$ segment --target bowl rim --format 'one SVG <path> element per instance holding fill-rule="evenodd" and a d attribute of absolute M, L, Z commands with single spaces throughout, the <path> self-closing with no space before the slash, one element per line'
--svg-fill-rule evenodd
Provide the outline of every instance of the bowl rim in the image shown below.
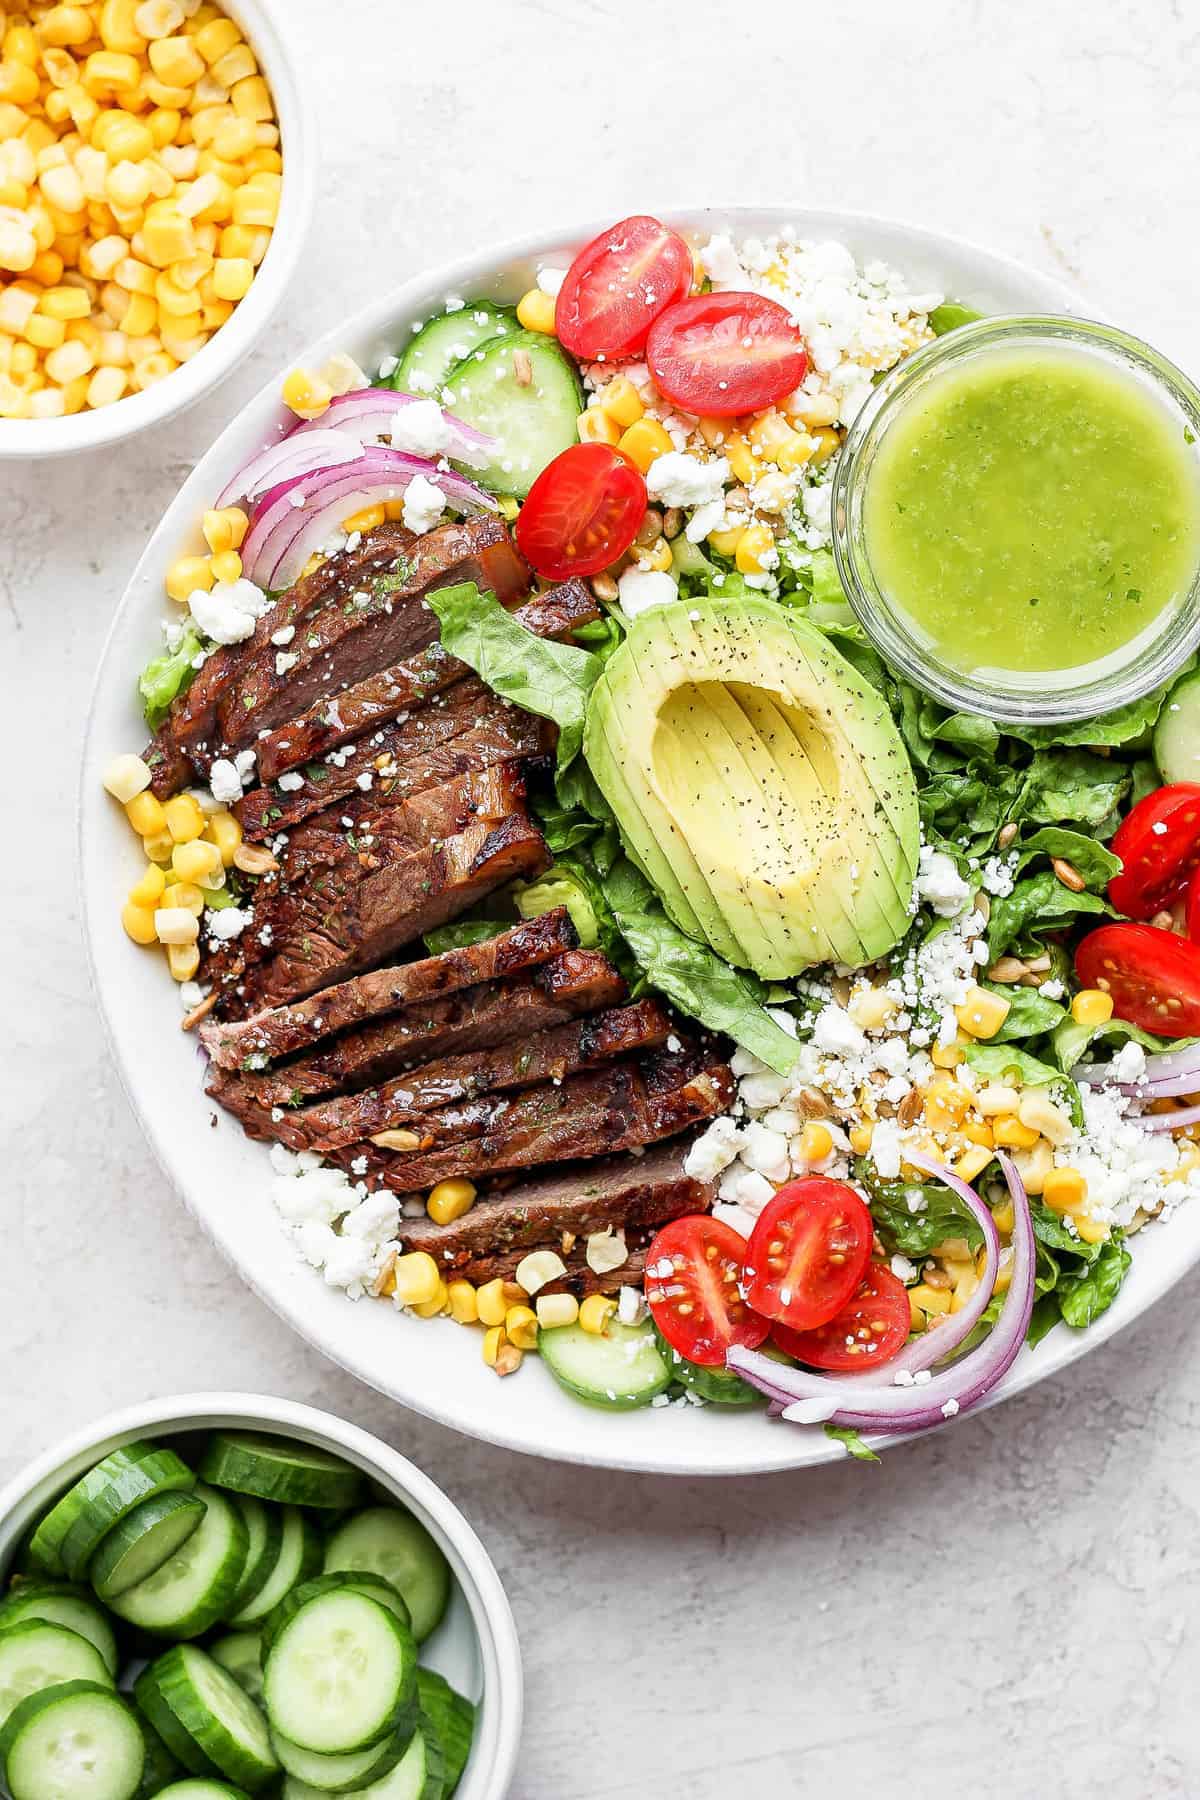
<path fill-rule="evenodd" d="M 268 250 L 246 297 L 198 353 L 149 389 L 126 396 L 109 406 L 47 421 L 0 420 L 0 461 L 32 461 L 87 452 L 148 430 L 194 405 L 224 381 L 252 350 L 281 304 L 309 235 L 316 195 L 317 129 L 308 76 L 290 42 L 286 23 L 286 0 L 219 0 L 222 8 L 238 25 L 256 53 L 275 102 L 284 162 L 279 214 Z"/>
<path fill-rule="evenodd" d="M 654 1413 L 597 1415 L 563 1399 L 587 1424 L 576 1433 L 556 1431 L 555 1420 L 540 1416 L 536 1396 L 511 1419 L 483 1397 L 470 1408 L 445 1401 L 436 1385 L 412 1379 L 399 1382 L 391 1371 L 404 1368 L 404 1355 L 373 1356 L 369 1332 L 353 1322 L 360 1308 L 321 1288 L 317 1275 L 302 1280 L 306 1306 L 295 1300 L 297 1269 L 289 1245 L 278 1235 L 269 1263 L 255 1263 L 205 1204 L 201 1184 L 182 1168 L 161 1107 L 150 1103 L 139 1036 L 136 1056 L 123 1045 L 124 1019 L 134 1017 L 113 964 L 117 952 L 109 890 L 95 879 L 95 867 L 112 869 L 115 860 L 104 798 L 95 783 L 112 741 L 99 742 L 99 714 L 107 712 L 114 651 L 131 623 L 143 633 L 149 607 L 161 608 L 161 569 L 187 530 L 195 529 L 203 496 L 233 462 L 238 431 L 251 420 L 265 440 L 278 413 L 278 375 L 232 417 L 173 498 L 143 550 L 107 634 L 88 709 L 78 792 L 80 904 L 88 963 L 118 1075 L 160 1167 L 199 1223 L 253 1291 L 308 1341 L 365 1384 L 449 1427 L 510 1450 L 597 1467 L 670 1475 L 744 1475 L 810 1467 L 842 1457 L 842 1446 L 798 1432 L 771 1431 L 755 1414 L 756 1435 L 749 1449 L 734 1417 L 702 1430 L 704 1412 L 690 1410 L 677 1431 L 619 1431 L 621 1419 L 643 1426 Z M 971 267 L 961 284 L 1011 286 L 1065 312 L 1085 310 L 1079 296 L 1058 279 L 956 235 L 861 211 L 811 207 L 786 202 L 761 205 L 667 206 L 657 215 L 691 231 L 731 230 L 746 236 L 793 222 L 804 235 L 892 243 L 874 251 L 898 264 L 904 255 Z M 612 223 L 607 219 L 551 225 L 427 270 L 337 323 L 305 353 L 308 359 L 383 328 L 467 279 L 482 283 L 511 263 L 556 259 Z M 1146 1272 L 1087 1333 L 1073 1335 L 1062 1326 L 1040 1346 L 1034 1363 L 1027 1352 L 982 1406 L 1013 1397 L 1104 1343 L 1174 1285 L 1200 1257 L 1200 1213 L 1190 1228 L 1183 1208 L 1168 1228 L 1173 1258 L 1142 1259 Z M 118 687 L 128 671 L 124 661 L 115 672 Z"/>
<path fill-rule="evenodd" d="M 127 1405 L 73 1431 L 22 1467 L 0 1489 L 0 1556 L 14 1521 L 17 1538 L 30 1521 L 19 1516 L 41 1489 L 38 1505 L 101 1445 L 126 1440 L 146 1429 L 169 1433 L 231 1426 L 277 1430 L 344 1455 L 371 1476 L 396 1491 L 443 1548 L 467 1606 L 483 1666 L 483 1686 L 471 1759 L 459 1790 L 464 1800 L 503 1800 L 515 1775 L 522 1731 L 524 1678 L 520 1647 L 510 1602 L 489 1554 L 475 1530 L 454 1501 L 412 1461 L 367 1430 L 322 1409 L 279 1397 L 231 1390 L 170 1395 Z"/>

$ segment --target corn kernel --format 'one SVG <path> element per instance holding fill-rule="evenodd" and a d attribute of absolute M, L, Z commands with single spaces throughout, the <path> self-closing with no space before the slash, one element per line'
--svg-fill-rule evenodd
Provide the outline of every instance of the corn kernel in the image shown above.
<path fill-rule="evenodd" d="M 166 829 L 160 832 L 145 836 L 142 840 L 143 851 L 149 861 L 161 864 L 169 864 L 175 842 Z"/>
<path fill-rule="evenodd" d="M 159 907 L 153 914 L 155 930 L 159 942 L 169 945 L 193 943 L 198 939 L 199 925 L 196 916 L 185 907 L 179 906 Z"/>
<path fill-rule="evenodd" d="M 213 268 L 214 288 L 217 298 L 236 302 L 244 297 L 249 290 L 254 278 L 254 267 L 248 258 L 218 258 Z"/>
<path fill-rule="evenodd" d="M 731 431 L 726 436 L 721 453 L 726 457 L 737 480 L 747 485 L 753 482 L 763 470 L 746 438 L 739 432 Z"/>
<path fill-rule="evenodd" d="M 148 863 L 142 876 L 129 891 L 128 900 L 133 906 L 144 907 L 152 910 L 163 894 L 166 885 L 164 873 L 160 865 Z"/>
<path fill-rule="evenodd" d="M 1053 1167 L 1053 1151 L 1051 1145 L 1043 1138 L 1039 1138 L 1037 1143 L 1027 1149 L 1013 1149 L 1013 1162 L 1026 1190 L 1031 1194 L 1040 1195 L 1043 1191 L 1045 1179 Z"/>
<path fill-rule="evenodd" d="M 66 326 L 61 320 L 44 316 L 39 313 L 29 320 L 24 333 L 25 339 L 37 349 L 54 350 L 64 343 L 66 338 Z"/>
<path fill-rule="evenodd" d="M 539 1295 L 536 1302 L 536 1315 L 539 1327 L 543 1329 L 555 1329 L 576 1323 L 579 1315 L 579 1304 L 575 1297 L 567 1292 L 548 1295 Z"/>
<path fill-rule="evenodd" d="M 949 1314 L 951 1306 L 951 1294 L 949 1290 L 942 1288 L 935 1289 L 923 1284 L 908 1290 L 910 1310 L 918 1311 L 927 1316 Z"/>
<path fill-rule="evenodd" d="M 439 1277 L 437 1289 L 428 1301 L 413 1303 L 412 1310 L 418 1317 L 429 1318 L 438 1316 L 448 1309 L 448 1290 Z"/>
<path fill-rule="evenodd" d="M 383 503 L 376 503 L 348 516 L 341 521 L 341 529 L 349 535 L 356 532 L 361 534 L 376 529 L 385 522 L 386 515 Z"/>
<path fill-rule="evenodd" d="M 768 527 L 761 525 L 748 526 L 741 534 L 734 557 L 736 568 L 744 574 L 759 574 L 774 566 L 778 559 L 774 536 Z"/>
<path fill-rule="evenodd" d="M 128 936 L 136 943 L 143 946 L 152 945 L 158 941 L 155 921 L 156 915 L 151 908 L 136 903 L 131 900 L 121 909 L 121 923 Z"/>
<path fill-rule="evenodd" d="M 747 429 L 746 437 L 760 459 L 788 472 L 794 471 L 810 461 L 816 448 L 815 441 L 806 434 L 795 431 L 782 415 L 772 409 L 757 416 Z"/>
<path fill-rule="evenodd" d="M 96 369 L 87 386 L 87 404 L 95 410 L 114 403 L 123 397 L 129 379 L 125 371 L 115 367 L 110 366 Z"/>
<path fill-rule="evenodd" d="M 168 880 L 166 892 L 166 904 L 171 907 L 185 909 L 198 921 L 201 917 L 205 904 L 205 897 L 200 887 L 194 883 L 177 880 Z M 164 878 L 168 872 L 164 871 Z"/>
<path fill-rule="evenodd" d="M 447 1284 L 447 1292 L 450 1314 L 457 1323 L 466 1325 L 477 1323 L 479 1318 L 476 1291 L 474 1287 L 468 1280 L 454 1280 Z"/>
<path fill-rule="evenodd" d="M 190 842 L 202 835 L 206 824 L 205 816 L 195 798 L 189 792 L 172 796 L 164 805 L 165 824 L 175 844 Z"/>
<path fill-rule="evenodd" d="M 1108 1224 L 1086 1217 L 1076 1217 L 1075 1221 L 1076 1229 L 1081 1240 L 1090 1244 L 1106 1242 L 1112 1232 Z"/>
<path fill-rule="evenodd" d="M 552 335 L 555 329 L 555 300 L 536 286 L 523 295 L 516 308 L 518 321 L 524 329 Z"/>
<path fill-rule="evenodd" d="M 957 1044 L 939 1045 L 934 1044 L 930 1052 L 930 1059 L 938 1069 L 951 1070 L 961 1065 L 965 1057 L 965 1052 L 962 1046 Z"/>
<path fill-rule="evenodd" d="M 302 418 L 311 419 L 321 416 L 327 409 L 333 396 L 328 384 L 320 377 L 302 369 L 293 369 L 283 382 L 282 397 L 285 405 Z"/>
<path fill-rule="evenodd" d="M 249 524 L 248 515 L 237 506 L 205 511 L 202 522 L 203 535 L 213 555 L 232 550 L 239 550 L 243 544 Z"/>
<path fill-rule="evenodd" d="M 277 223 L 280 201 L 279 193 L 255 185 L 261 180 L 266 180 L 271 178 L 255 176 L 253 181 L 238 189 L 233 195 L 232 216 L 234 222 L 249 227 L 257 226 L 272 227 Z"/>
<path fill-rule="evenodd" d="M 478 1317 L 483 1324 L 490 1327 L 502 1326 L 509 1304 L 504 1293 L 504 1285 L 503 1279 L 497 1278 L 477 1288 Z"/>
<path fill-rule="evenodd" d="M 993 1128 L 994 1141 L 997 1146 L 1022 1149 L 1032 1148 L 1039 1140 L 1040 1134 L 1036 1129 L 1024 1125 L 1015 1114 L 1001 1114 L 994 1119 Z"/>
<path fill-rule="evenodd" d="M 873 1136 L 873 1127 L 868 1124 L 861 1124 L 850 1129 L 848 1133 L 848 1137 L 851 1147 L 857 1155 L 865 1155 L 870 1149 Z"/>
<path fill-rule="evenodd" d="M 451 1179 L 437 1183 L 429 1194 L 426 1203 L 427 1215 L 440 1225 L 447 1225 L 465 1215 L 475 1203 L 476 1191 L 474 1184 L 465 1179 Z"/>
<path fill-rule="evenodd" d="M 485 1331 L 482 1349 L 483 1360 L 487 1366 L 496 1368 L 501 1351 L 506 1341 L 504 1330 L 501 1323 Z"/>
<path fill-rule="evenodd" d="M 211 557 L 211 568 L 216 582 L 231 583 L 240 580 L 243 566 L 240 554 L 235 550 L 227 550 Z"/>
<path fill-rule="evenodd" d="M 233 865 L 234 855 L 243 840 L 243 831 L 240 823 L 234 815 L 227 811 L 218 811 L 209 817 L 205 830 L 205 838 L 216 846 L 220 853 L 223 865 L 226 869 Z"/>
<path fill-rule="evenodd" d="M 992 1147 L 972 1144 L 955 1158 L 952 1164 L 953 1172 L 962 1180 L 969 1182 L 974 1180 L 994 1157 Z"/>
<path fill-rule="evenodd" d="M 819 1122 L 808 1122 L 799 1134 L 798 1149 L 799 1159 L 809 1166 L 822 1162 L 833 1152 L 833 1139 L 828 1127 Z"/>
<path fill-rule="evenodd" d="M 395 1296 L 402 1305 L 413 1306 L 427 1304 L 434 1299 L 442 1285 L 439 1270 L 432 1256 L 425 1252 L 418 1251 L 397 1257 L 394 1266 Z"/>
<path fill-rule="evenodd" d="M 123 805 L 131 801 L 149 787 L 152 777 L 150 768 L 141 758 L 130 754 L 118 756 L 111 760 L 105 770 L 102 779 L 104 788 Z"/>
<path fill-rule="evenodd" d="M 181 880 L 204 886 L 213 886 L 213 878 L 220 874 L 224 866 L 220 850 L 214 843 L 198 838 L 177 844 L 172 857 L 172 866 Z"/>
<path fill-rule="evenodd" d="M 577 435 L 581 443 L 603 443 L 613 446 L 617 445 L 621 436 L 621 429 L 617 422 L 599 406 L 592 406 L 585 409 L 577 418 Z"/>
<path fill-rule="evenodd" d="M 608 1323 L 616 1311 L 616 1301 L 609 1296 L 601 1294 L 591 1294 L 584 1299 L 579 1310 L 579 1325 L 586 1332 L 593 1335 L 605 1335 Z"/>
<path fill-rule="evenodd" d="M 206 63 L 210 67 L 242 40 L 242 32 L 230 18 L 218 15 L 195 31 L 191 41 Z"/>
<path fill-rule="evenodd" d="M 732 528 L 710 532 L 707 541 L 715 553 L 730 559 L 734 558 L 746 528 L 739 526 Z"/>
<path fill-rule="evenodd" d="M 658 457 L 670 453 L 673 449 L 673 444 L 666 430 L 658 421 L 643 417 L 627 428 L 619 438 L 619 447 L 634 463 L 644 475 Z"/>
<path fill-rule="evenodd" d="M 644 406 L 634 385 L 626 376 L 615 376 L 604 389 L 600 397 L 600 408 L 624 430 L 636 423 L 644 415 Z"/>
<path fill-rule="evenodd" d="M 517 1266 L 515 1273 L 516 1284 L 529 1296 L 534 1295 L 550 1282 L 558 1280 L 566 1274 L 566 1265 L 556 1251 L 540 1250 L 527 1254 Z"/>
<path fill-rule="evenodd" d="M 210 559 L 206 557 L 190 556 L 177 559 L 168 569 L 164 585 L 169 598 L 185 604 L 192 593 L 198 589 L 210 591 L 214 583 Z"/>
<path fill-rule="evenodd" d="M 232 103 L 237 116 L 256 122 L 270 121 L 273 116 L 273 108 L 267 84 L 262 77 L 255 75 L 237 82 L 231 92 Z"/>
<path fill-rule="evenodd" d="M 153 837 L 167 829 L 166 815 L 162 802 L 148 788 L 138 793 L 125 806 L 126 815 L 133 830 L 141 837 Z"/>
<path fill-rule="evenodd" d="M 142 232 L 146 260 L 158 270 L 165 270 L 170 264 L 190 257 L 195 252 L 195 241 L 191 222 L 180 209 L 163 202 L 156 202 L 147 212 Z"/>
<path fill-rule="evenodd" d="M 1108 1022 L 1114 1012 L 1114 1003 L 1111 994 L 1098 989 L 1083 989 L 1074 996 L 1071 1003 L 1071 1014 L 1076 1023 L 1087 1026 L 1098 1026 Z"/>
<path fill-rule="evenodd" d="M 1082 1205 L 1087 1195 L 1087 1181 L 1079 1170 L 1071 1167 L 1055 1167 L 1048 1172 L 1044 1180 L 1042 1196 L 1047 1206 L 1060 1214 L 1072 1212 Z"/>
<path fill-rule="evenodd" d="M 92 20 L 85 6 L 63 4 L 55 6 L 39 20 L 38 32 L 45 45 L 59 47 L 78 47 L 88 42 L 92 35 L 93 29 Z"/>
<path fill-rule="evenodd" d="M 1073 1123 L 1068 1113 L 1050 1100 L 1044 1090 L 1031 1088 L 1023 1092 L 1018 1109 L 1018 1116 L 1023 1124 L 1035 1130 L 1052 1144 L 1063 1144 L 1069 1140 L 1073 1132 Z"/>
<path fill-rule="evenodd" d="M 1001 1028 L 1011 1009 L 1011 1002 L 999 995 L 974 985 L 968 989 L 965 1000 L 954 1009 L 960 1028 L 970 1036 L 979 1040 L 992 1039 Z"/>
<path fill-rule="evenodd" d="M 2 59 L 0 63 L 0 100 L 25 109 L 31 106 L 39 99 L 40 85 L 37 73 L 25 63 L 14 60 Z"/>
<path fill-rule="evenodd" d="M 811 452 L 810 459 L 814 467 L 819 467 L 840 449 L 841 439 L 837 431 L 827 428 L 822 428 L 813 433 L 809 441 L 815 446 Z"/>
<path fill-rule="evenodd" d="M 521 1350 L 528 1351 L 536 1349 L 538 1322 L 534 1311 L 525 1305 L 517 1305 L 509 1308 L 505 1318 L 504 1331 L 509 1341 Z"/>
<path fill-rule="evenodd" d="M 984 1120 L 967 1120 L 959 1128 L 962 1136 L 972 1143 L 990 1149 L 994 1147 L 994 1137 L 992 1129 Z"/>

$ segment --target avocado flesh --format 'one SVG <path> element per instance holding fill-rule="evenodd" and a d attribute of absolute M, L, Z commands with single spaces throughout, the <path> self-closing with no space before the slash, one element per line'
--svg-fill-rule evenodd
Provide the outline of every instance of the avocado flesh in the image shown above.
<path fill-rule="evenodd" d="M 814 627 L 773 601 L 700 599 L 652 609 L 639 617 L 592 692 L 584 750 L 634 859 L 659 891 L 673 920 L 728 960 L 768 979 L 786 979 L 824 961 L 859 967 L 886 954 L 906 931 L 919 847 L 918 812 L 911 767 L 885 703 Z"/>

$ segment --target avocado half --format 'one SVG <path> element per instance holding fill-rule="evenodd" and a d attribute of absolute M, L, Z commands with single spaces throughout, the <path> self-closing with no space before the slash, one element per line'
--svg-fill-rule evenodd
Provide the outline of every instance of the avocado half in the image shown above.
<path fill-rule="evenodd" d="M 708 943 L 726 960 L 769 979 L 787 979 L 821 962 L 860 967 L 888 953 L 908 929 L 920 840 L 917 795 L 910 763 L 885 701 L 803 616 L 770 601 L 698 599 L 652 608 L 638 617 L 593 690 L 587 717 L 584 754 L 620 824 L 627 846 L 682 930 Z"/>

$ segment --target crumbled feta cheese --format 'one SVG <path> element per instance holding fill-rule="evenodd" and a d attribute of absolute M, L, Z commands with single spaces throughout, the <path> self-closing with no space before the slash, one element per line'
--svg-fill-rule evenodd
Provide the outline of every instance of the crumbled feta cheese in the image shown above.
<path fill-rule="evenodd" d="M 265 593 L 246 578 L 242 577 L 232 582 L 216 582 L 211 590 L 196 589 L 189 597 L 188 604 L 193 620 L 201 633 L 219 644 L 226 645 L 242 642 L 252 635 L 257 621 L 269 604 Z"/>
<path fill-rule="evenodd" d="M 777 1184 L 781 1184 L 787 1179 L 791 1169 L 788 1140 L 785 1136 L 772 1130 L 759 1120 L 751 1120 L 744 1130 L 741 1157 L 746 1166 Z"/>
<path fill-rule="evenodd" d="M 210 789 L 213 801 L 222 806 L 232 805 L 241 798 L 244 789 L 252 778 L 256 763 L 256 753 L 252 750 L 244 750 L 236 753 L 232 759 L 218 758 L 212 765 L 210 772 Z"/>
<path fill-rule="evenodd" d="M 407 529 L 419 535 L 431 530 L 443 516 L 446 506 L 446 497 L 442 489 L 419 473 L 412 478 L 405 492 L 403 506 L 403 522 Z"/>
<path fill-rule="evenodd" d="M 963 912 L 971 897 L 971 889 L 959 874 L 954 860 L 946 853 L 923 845 L 920 851 L 919 868 L 915 883 L 915 893 L 918 901 L 928 904 L 939 917 L 956 918 Z"/>
<path fill-rule="evenodd" d="M 646 476 L 647 492 L 667 505 L 681 508 L 706 505 L 715 501 L 723 501 L 724 486 L 730 477 L 730 466 L 726 458 L 717 456 L 705 462 L 687 452 L 673 451 L 659 457 L 651 464 Z"/>
<path fill-rule="evenodd" d="M 539 269 L 537 276 L 537 286 L 540 291 L 552 298 L 557 298 L 567 274 L 567 269 L 547 266 Z"/>
<path fill-rule="evenodd" d="M 389 431 L 392 448 L 432 460 L 449 453 L 459 446 L 454 427 L 433 399 L 414 400 L 398 410 L 391 420 Z"/>
<path fill-rule="evenodd" d="M 288 771 L 279 776 L 277 785 L 282 792 L 289 793 L 298 791 L 304 787 L 304 776 L 296 771 Z"/>
<path fill-rule="evenodd" d="M 891 1272 L 902 1282 L 906 1284 L 915 1281 L 919 1272 L 918 1267 L 903 1254 L 895 1253 L 890 1260 Z"/>
<path fill-rule="evenodd" d="M 879 1119 L 873 1127 L 870 1156 L 878 1175 L 886 1180 L 894 1180 L 899 1176 L 901 1163 L 901 1130 L 895 1121 L 890 1119 Z"/>
<path fill-rule="evenodd" d="M 225 943 L 235 940 L 252 923 L 253 915 L 252 910 L 235 907 L 228 907 L 206 913 L 206 925 L 210 941 L 217 943 Z"/>
<path fill-rule="evenodd" d="M 654 606 L 666 604 L 678 599 L 678 587 L 672 576 L 667 572 L 639 568 L 635 565 L 625 570 L 618 582 L 620 605 L 628 617 L 633 618 Z"/>
<path fill-rule="evenodd" d="M 685 1156 L 684 1173 L 693 1179 L 707 1182 L 712 1180 L 732 1163 L 740 1150 L 743 1140 L 742 1133 L 732 1118 L 723 1115 L 713 1120 L 707 1128 L 693 1143 Z"/>

